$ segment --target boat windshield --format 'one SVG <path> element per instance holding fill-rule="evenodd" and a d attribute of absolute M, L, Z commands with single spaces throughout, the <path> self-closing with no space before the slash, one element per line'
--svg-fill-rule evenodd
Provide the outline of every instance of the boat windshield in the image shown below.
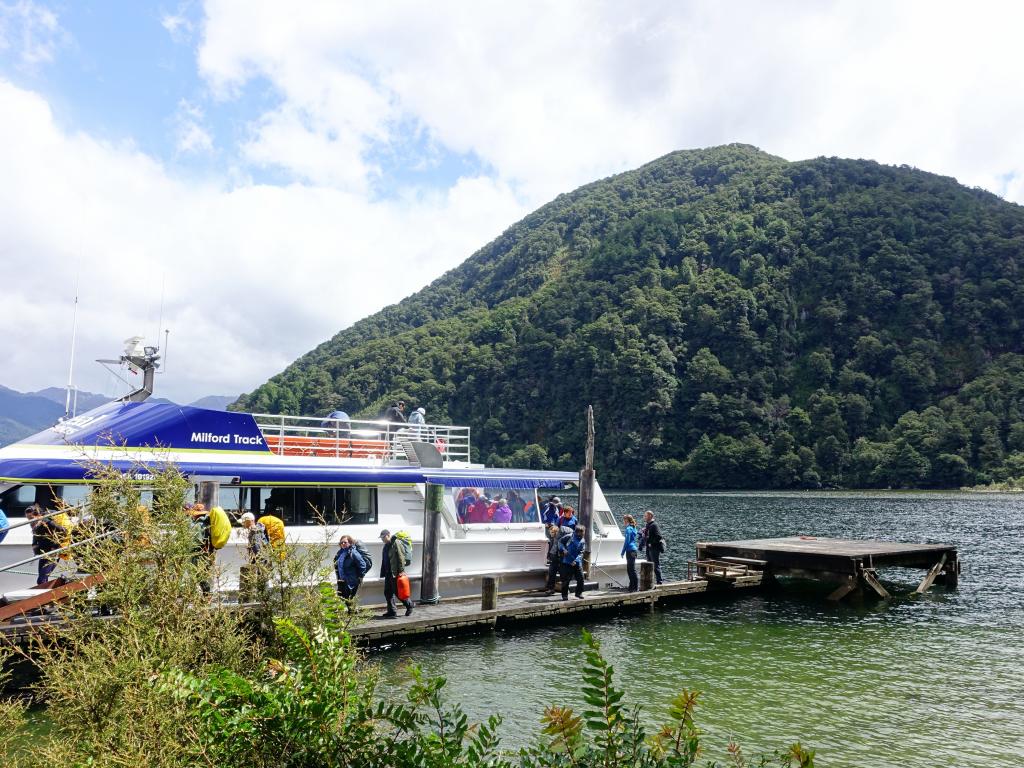
<path fill-rule="evenodd" d="M 481 487 L 453 488 L 452 493 L 459 522 L 465 525 L 521 523 L 539 523 L 540 519 L 536 494 L 536 490 L 517 490 Z"/>

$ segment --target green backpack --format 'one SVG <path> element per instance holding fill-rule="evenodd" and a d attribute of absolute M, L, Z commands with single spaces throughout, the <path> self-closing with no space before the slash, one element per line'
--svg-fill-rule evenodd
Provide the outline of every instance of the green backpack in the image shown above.
<path fill-rule="evenodd" d="M 394 534 L 394 538 L 404 561 L 405 566 L 411 565 L 413 554 L 413 542 L 409 533 L 404 531 L 399 531 Z"/>

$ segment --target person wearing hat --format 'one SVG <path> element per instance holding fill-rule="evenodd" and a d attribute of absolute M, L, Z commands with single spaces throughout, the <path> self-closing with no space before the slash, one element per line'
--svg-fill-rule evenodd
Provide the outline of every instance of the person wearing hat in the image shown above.
<path fill-rule="evenodd" d="M 397 545 L 389 530 L 383 529 L 379 535 L 383 544 L 380 575 L 384 580 L 384 595 L 387 606 L 386 612 L 378 618 L 391 619 L 397 618 L 396 604 L 395 600 L 397 591 L 396 579 L 405 569 L 405 565 L 401 550 Z M 405 616 L 411 615 L 413 608 L 412 599 L 407 599 L 402 602 L 406 609 Z"/>
<path fill-rule="evenodd" d="M 422 439 L 423 431 L 423 425 L 425 425 L 425 416 L 426 410 L 422 407 L 418 407 L 408 416 L 408 422 L 412 427 L 412 431 L 414 438 L 418 440 Z"/>
<path fill-rule="evenodd" d="M 240 519 L 240 523 L 247 532 L 248 540 L 247 550 L 250 564 L 258 563 L 265 548 L 269 546 L 269 536 L 265 526 L 261 523 L 256 521 L 255 516 L 250 512 L 244 512 Z"/>
<path fill-rule="evenodd" d="M 546 501 L 542 510 L 542 521 L 544 525 L 549 527 L 553 525 L 557 527 L 561 516 L 561 502 L 558 496 L 550 495 Z"/>

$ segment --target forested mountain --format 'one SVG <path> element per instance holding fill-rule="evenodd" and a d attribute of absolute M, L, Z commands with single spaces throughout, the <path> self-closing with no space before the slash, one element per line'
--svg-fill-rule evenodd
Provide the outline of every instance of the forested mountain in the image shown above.
<path fill-rule="evenodd" d="M 426 407 L 429 421 L 470 424 L 481 461 L 576 469 L 582 462 L 585 405 L 594 404 L 598 433 L 596 464 L 605 486 L 789 487 L 951 487 L 1024 475 L 1024 209 L 990 194 L 917 169 L 830 157 L 791 163 L 740 144 L 671 154 L 633 171 L 585 186 L 537 210 L 424 290 L 339 333 L 237 403 L 236 408 L 321 415 L 335 407 L 373 417 L 394 397 Z"/>

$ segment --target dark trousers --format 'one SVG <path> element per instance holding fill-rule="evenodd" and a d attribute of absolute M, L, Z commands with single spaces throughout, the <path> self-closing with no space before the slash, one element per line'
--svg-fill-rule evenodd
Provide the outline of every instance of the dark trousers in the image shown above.
<path fill-rule="evenodd" d="M 337 592 L 340 598 L 347 601 L 352 601 L 356 596 L 361 582 L 357 582 L 356 587 L 350 587 L 345 581 L 339 580 L 337 582 Z M 351 605 L 349 605 L 347 609 L 352 610 Z"/>
<path fill-rule="evenodd" d="M 37 586 L 50 580 L 51 573 L 56 568 L 56 561 L 45 558 L 42 558 L 37 561 L 38 565 Z"/>
<path fill-rule="evenodd" d="M 562 595 L 563 599 L 568 599 L 569 583 L 572 578 L 576 579 L 575 595 L 578 597 L 582 596 L 584 591 L 584 577 L 582 569 L 578 564 L 573 563 L 567 564 L 563 562 L 560 566 L 560 572 L 562 584 Z"/>
<path fill-rule="evenodd" d="M 384 595 L 387 606 L 387 613 L 392 614 L 397 613 L 396 608 L 396 577 L 390 574 L 386 574 L 384 584 Z M 413 606 L 412 600 L 409 599 L 401 601 L 407 610 L 411 610 Z"/>
<path fill-rule="evenodd" d="M 625 555 L 626 559 L 626 567 L 629 583 L 629 591 L 634 592 L 638 590 L 638 577 L 636 567 L 637 551 L 627 551 Z"/>
<path fill-rule="evenodd" d="M 546 583 L 546 588 L 548 591 L 552 591 L 559 571 L 559 561 L 556 559 L 548 563 L 548 569 Z"/>
<path fill-rule="evenodd" d="M 663 578 L 660 566 L 660 560 L 661 552 L 657 546 L 649 546 L 646 551 L 646 557 L 648 561 L 652 562 L 654 566 L 655 580 L 657 584 L 663 584 Z"/>

